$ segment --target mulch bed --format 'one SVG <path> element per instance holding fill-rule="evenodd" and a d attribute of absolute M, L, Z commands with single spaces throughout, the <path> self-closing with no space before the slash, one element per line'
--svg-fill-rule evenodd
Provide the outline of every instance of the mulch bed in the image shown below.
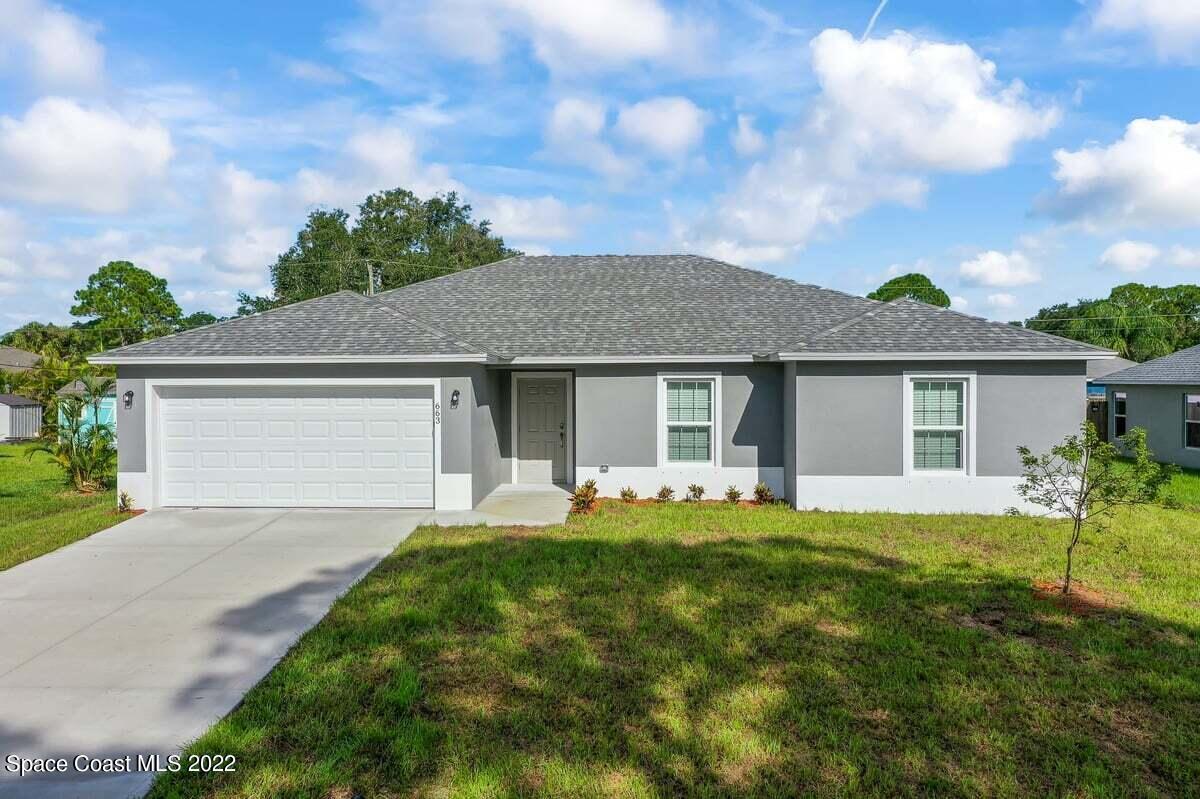
<path fill-rule="evenodd" d="M 1036 599 L 1048 602 L 1079 616 L 1091 616 L 1119 611 L 1119 606 L 1116 601 L 1098 591 L 1073 580 L 1070 594 L 1064 595 L 1062 591 L 1063 581 L 1034 581 L 1033 592 Z"/>

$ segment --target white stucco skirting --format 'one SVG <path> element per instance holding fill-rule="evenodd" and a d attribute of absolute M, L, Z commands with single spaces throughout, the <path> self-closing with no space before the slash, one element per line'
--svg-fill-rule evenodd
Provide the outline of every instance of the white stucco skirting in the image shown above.
<path fill-rule="evenodd" d="M 472 497 L 472 474 L 445 473 L 439 475 L 436 487 L 435 502 L 437 510 L 469 510 L 473 508 Z"/>
<path fill-rule="evenodd" d="M 596 466 L 576 466 L 576 483 L 595 478 L 600 496 L 615 497 L 623 487 L 630 486 L 642 497 L 652 497 L 664 483 L 675 489 L 677 499 L 683 499 L 690 484 L 695 483 L 704 487 L 706 498 L 719 499 L 729 485 L 737 486 L 748 498 L 759 481 L 765 482 L 777 496 L 782 497 L 784 489 L 784 467 L 714 467 L 708 466 L 686 467 L 610 467 L 608 472 L 602 474 Z"/>
<path fill-rule="evenodd" d="M 153 507 L 154 500 L 153 483 L 152 475 L 148 472 L 119 472 L 117 474 L 117 492 L 127 492 L 132 503 L 132 507 L 139 508 L 146 508 Z"/>
<path fill-rule="evenodd" d="M 1036 510 L 1022 501 L 1015 489 L 1021 478 L 1013 476 L 994 477 L 964 476 L 800 476 L 796 478 L 797 508 L 802 509 L 908 512 L 913 513 L 968 513 L 1001 514 L 1013 506 L 1025 511 Z"/>

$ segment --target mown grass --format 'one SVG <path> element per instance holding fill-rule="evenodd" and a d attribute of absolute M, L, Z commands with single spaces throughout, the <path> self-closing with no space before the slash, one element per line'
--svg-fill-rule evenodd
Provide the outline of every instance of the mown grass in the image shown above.
<path fill-rule="evenodd" d="M 1200 470 L 1188 469 L 1181 469 L 1180 473 L 1176 475 L 1164 490 L 1162 499 L 1165 505 L 1195 510 L 1200 510 Z"/>
<path fill-rule="evenodd" d="M 1111 535 L 1084 545 L 1076 577 L 1119 602 L 1119 611 L 1079 618 L 1031 595 L 1030 580 L 1058 577 L 1065 532 L 1061 523 L 1029 518 L 814 513 L 702 505 L 632 506 L 607 502 L 597 514 L 548 529 L 422 528 L 340 601 L 233 713 L 200 739 L 190 751 L 237 755 L 236 773 L 164 775 L 151 797 L 630 796 L 1178 796 L 1196 792 L 1200 779 L 1200 525 L 1193 513 L 1154 507 L 1124 515 Z"/>
<path fill-rule="evenodd" d="M 116 503 L 114 491 L 109 491 L 88 495 L 79 494 L 66 483 L 62 472 L 45 453 L 36 453 L 29 459 L 24 445 L 0 444 L 0 571 L 73 542 L 125 519 L 114 513 Z"/>

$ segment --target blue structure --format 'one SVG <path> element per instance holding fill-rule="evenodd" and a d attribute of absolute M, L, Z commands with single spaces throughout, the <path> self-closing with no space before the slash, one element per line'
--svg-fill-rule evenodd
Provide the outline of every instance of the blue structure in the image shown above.
<path fill-rule="evenodd" d="M 97 416 L 100 424 L 108 425 L 116 437 L 116 397 L 114 388 L 114 392 L 104 397 L 99 404 L 99 415 L 95 406 L 89 403 L 82 410 L 83 423 L 81 428 L 81 432 L 88 430 L 97 422 Z M 83 396 L 84 390 L 81 381 L 73 381 L 56 392 L 58 396 Z M 63 405 L 59 402 L 58 413 L 58 424 L 61 429 L 67 422 Z"/>

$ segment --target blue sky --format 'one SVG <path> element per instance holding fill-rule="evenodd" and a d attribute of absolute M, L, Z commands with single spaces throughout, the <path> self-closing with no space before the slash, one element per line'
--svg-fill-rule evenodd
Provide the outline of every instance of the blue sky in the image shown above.
<path fill-rule="evenodd" d="M 369 192 L 401 185 L 423 194 L 456 189 L 513 245 L 532 253 L 701 252 L 808 282 L 863 294 L 897 272 L 923 270 L 970 312 L 998 319 L 1021 318 L 1050 303 L 1103 294 L 1119 282 L 1194 283 L 1200 274 L 1200 119 L 1195 108 L 1200 62 L 1200 5 L 1189 0 L 994 0 L 885 3 L 869 36 L 863 36 L 878 0 L 791 3 L 639 0 L 574 5 L 544 0 L 471 0 L 303 4 L 294 2 L 117 3 L 0 0 L 0 330 L 34 319 L 66 321 L 73 291 L 106 260 L 127 258 L 167 278 L 185 310 L 232 311 L 236 291 L 264 292 L 268 266 L 315 206 L 351 208 Z"/>

